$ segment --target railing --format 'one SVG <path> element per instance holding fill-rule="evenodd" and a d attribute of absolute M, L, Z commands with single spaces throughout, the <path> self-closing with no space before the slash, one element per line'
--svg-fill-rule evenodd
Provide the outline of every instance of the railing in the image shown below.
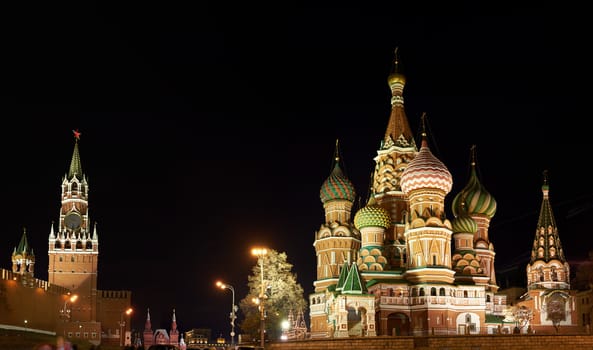
<path fill-rule="evenodd" d="M 380 304 L 395 305 L 469 305 L 467 306 L 483 305 L 484 303 L 482 298 L 469 298 L 445 296 L 427 296 L 405 297 L 395 297 L 381 296 Z"/>

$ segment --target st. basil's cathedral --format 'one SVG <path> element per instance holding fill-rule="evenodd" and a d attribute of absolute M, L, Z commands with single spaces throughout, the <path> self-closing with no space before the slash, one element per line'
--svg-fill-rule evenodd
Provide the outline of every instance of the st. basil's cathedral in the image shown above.
<path fill-rule="evenodd" d="M 445 199 L 452 189 L 453 179 L 445 164 L 431 152 L 425 127 L 426 115 L 422 115 L 422 130 L 419 150 L 404 108 L 404 88 L 407 80 L 399 68 L 397 49 L 394 66 L 387 80 L 391 93 L 391 111 L 384 136 L 377 151 L 368 202 L 351 216 L 357 194 L 354 186 L 342 169 L 337 140 L 333 170 L 320 188 L 320 197 L 325 213 L 325 220 L 315 234 L 315 245 L 317 277 L 314 283 L 315 291 L 309 296 L 311 338 L 448 334 L 554 333 L 561 324 L 563 332 L 581 332 L 589 322 L 590 315 L 579 315 L 575 290 L 570 289 L 570 268 L 563 251 L 550 202 L 548 179 L 544 176 L 542 188 L 542 203 L 530 261 L 527 267 L 527 292 L 516 299 L 498 288 L 495 271 L 495 248 L 489 237 L 489 227 L 497 209 L 496 199 L 481 183 L 476 170 L 476 146 L 471 146 L 468 182 L 459 193 L 455 193 L 450 208 L 454 216 L 450 221 L 446 215 Z"/>

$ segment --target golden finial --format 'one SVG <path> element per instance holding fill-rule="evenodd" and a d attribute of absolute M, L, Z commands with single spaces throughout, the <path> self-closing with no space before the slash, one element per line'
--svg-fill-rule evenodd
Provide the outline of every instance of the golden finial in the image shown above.
<path fill-rule="evenodd" d="M 476 146 L 474 143 L 470 148 L 471 165 L 474 166 L 475 166 L 476 162 Z"/>
<path fill-rule="evenodd" d="M 335 161 L 338 162 L 339 162 L 340 157 L 339 154 L 339 139 L 336 139 L 335 148 Z"/>
<path fill-rule="evenodd" d="M 426 112 L 423 112 L 421 116 L 421 120 L 422 134 L 423 137 L 427 136 L 426 131 Z"/>

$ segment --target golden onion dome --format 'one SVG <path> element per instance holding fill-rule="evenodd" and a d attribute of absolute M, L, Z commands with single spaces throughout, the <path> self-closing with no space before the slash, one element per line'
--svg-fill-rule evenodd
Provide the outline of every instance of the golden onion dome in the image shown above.
<path fill-rule="evenodd" d="M 388 76 L 388 82 L 389 86 L 392 86 L 394 84 L 400 84 L 405 85 L 406 81 L 406 79 L 404 75 L 399 73 L 393 73 Z"/>

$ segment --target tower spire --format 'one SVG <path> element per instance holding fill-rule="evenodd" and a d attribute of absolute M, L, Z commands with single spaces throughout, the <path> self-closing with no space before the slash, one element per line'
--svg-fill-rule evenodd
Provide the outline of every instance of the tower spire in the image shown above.
<path fill-rule="evenodd" d="M 543 170 L 542 201 L 535 235 L 532 247 L 531 258 L 527 268 L 528 289 L 570 289 L 570 267 L 565 257 L 558 232 L 558 230 L 550 201 L 549 192 L 549 181 L 548 170 Z"/>
<path fill-rule="evenodd" d="M 334 159 L 336 163 L 339 162 L 340 158 L 339 151 L 339 139 L 336 139 L 335 146 L 335 150 Z"/>
<path fill-rule="evenodd" d="M 399 49 L 397 46 L 394 51 L 394 61 L 392 71 L 388 77 L 388 84 L 391 90 L 392 95 L 391 100 L 391 111 L 384 138 L 382 142 L 381 149 L 388 149 L 393 146 L 404 147 L 411 147 L 415 148 L 413 137 L 404 108 L 404 101 L 403 92 L 406 82 L 406 78 L 400 71 Z"/>
<path fill-rule="evenodd" d="M 75 142 L 74 149 L 70 165 L 68 176 L 69 181 L 76 176 L 80 180 L 82 180 L 83 173 L 80 159 L 78 143 L 81 134 L 77 129 L 73 131 Z"/>

